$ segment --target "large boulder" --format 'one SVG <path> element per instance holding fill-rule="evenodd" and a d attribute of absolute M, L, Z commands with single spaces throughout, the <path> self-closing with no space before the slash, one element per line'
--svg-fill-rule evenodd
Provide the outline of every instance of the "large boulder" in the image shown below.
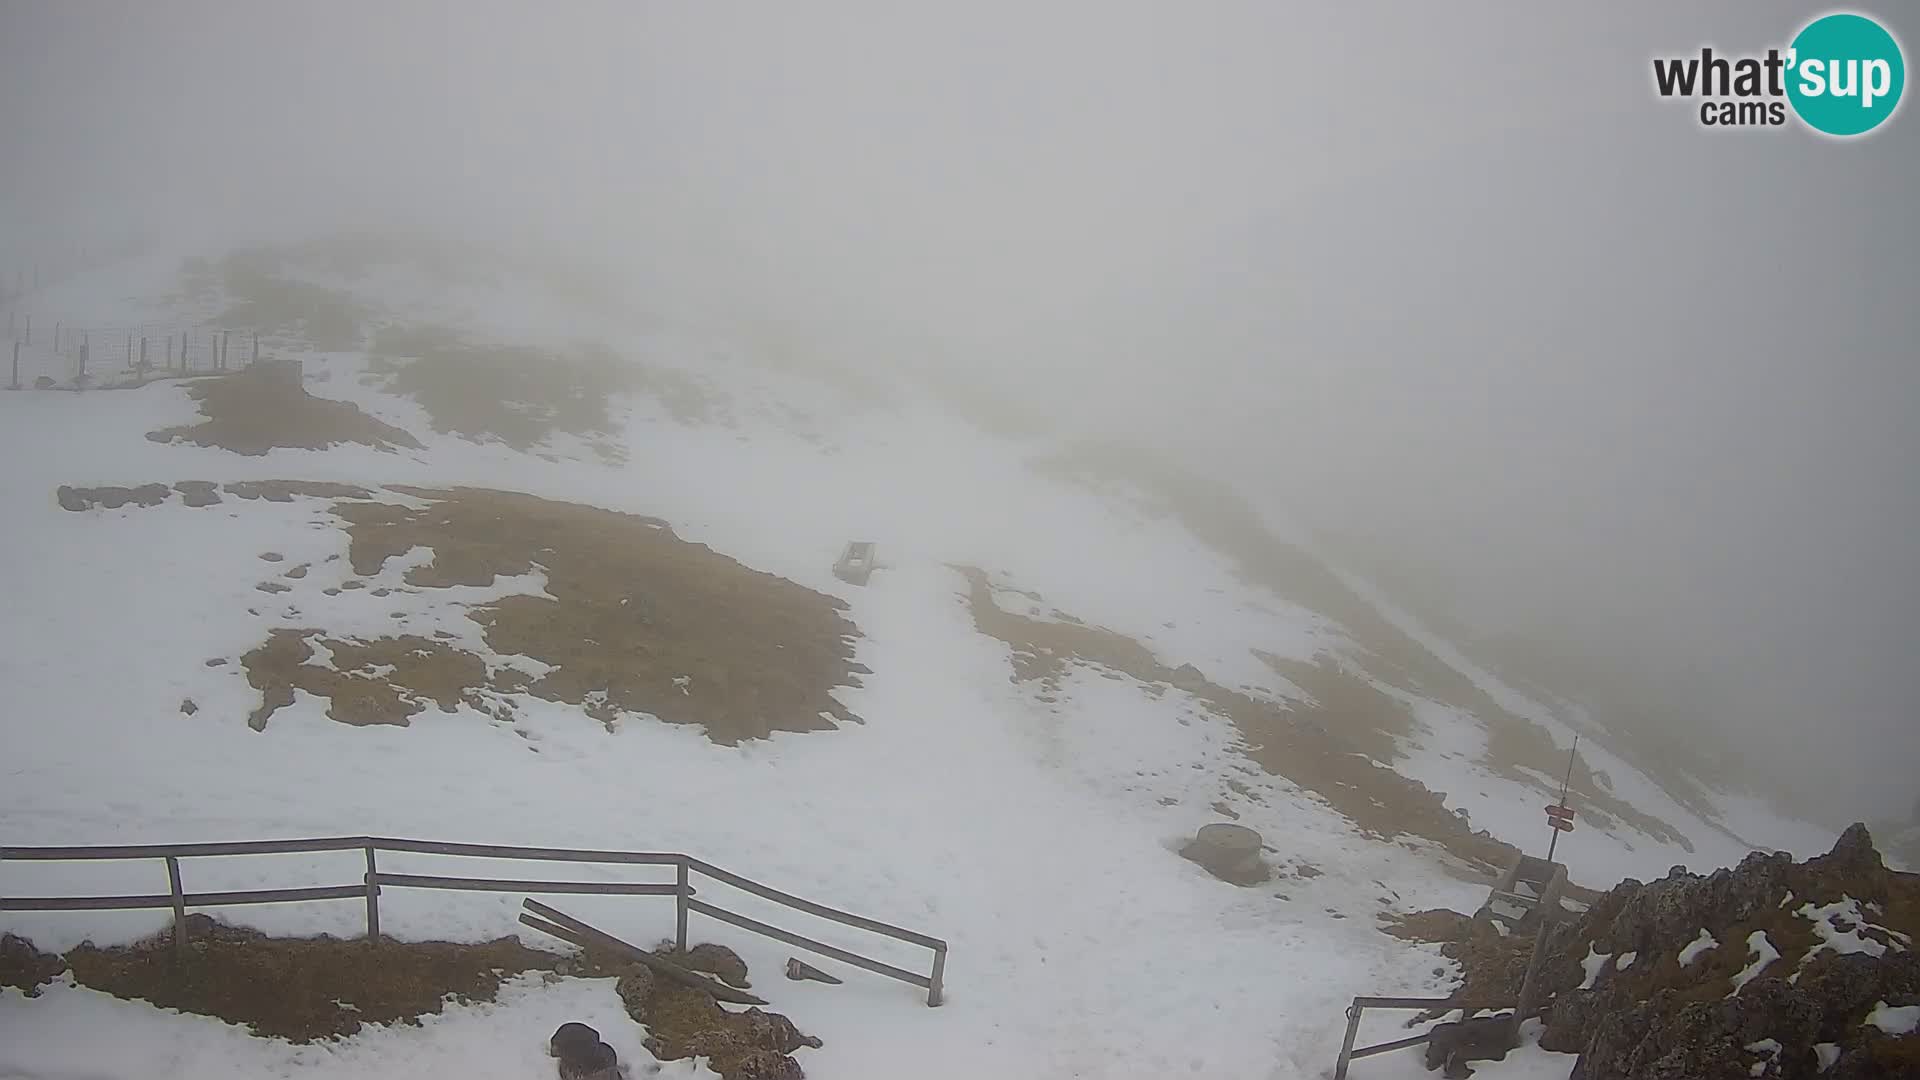
<path fill-rule="evenodd" d="M 1270 878 L 1271 870 L 1262 857 L 1262 837 L 1256 830 L 1235 824 L 1217 823 L 1203 826 L 1181 850 L 1182 856 L 1200 865 L 1216 878 L 1233 884 L 1246 886 L 1262 883 Z"/>

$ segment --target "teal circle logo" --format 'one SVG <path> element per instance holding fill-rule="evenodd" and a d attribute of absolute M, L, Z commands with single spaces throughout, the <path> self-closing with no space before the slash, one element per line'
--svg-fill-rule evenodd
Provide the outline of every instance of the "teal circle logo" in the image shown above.
<path fill-rule="evenodd" d="M 1896 111 L 1904 86 L 1904 60 L 1897 40 L 1875 20 L 1857 14 L 1837 12 L 1812 21 L 1798 33 L 1790 45 L 1787 95 L 1796 113 L 1807 125 L 1820 132 L 1841 137 L 1860 135 L 1875 129 Z"/>

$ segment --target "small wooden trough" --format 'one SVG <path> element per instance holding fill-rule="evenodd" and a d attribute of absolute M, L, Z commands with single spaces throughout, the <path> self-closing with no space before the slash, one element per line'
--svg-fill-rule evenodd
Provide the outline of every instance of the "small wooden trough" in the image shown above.
<path fill-rule="evenodd" d="M 876 558 L 874 542 L 855 541 L 848 544 L 833 569 L 835 576 L 850 584 L 863 586 L 867 584 L 875 568 Z"/>

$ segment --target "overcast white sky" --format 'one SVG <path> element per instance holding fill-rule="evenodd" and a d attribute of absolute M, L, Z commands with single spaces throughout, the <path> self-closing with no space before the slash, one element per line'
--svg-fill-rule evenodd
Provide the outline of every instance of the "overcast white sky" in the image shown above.
<path fill-rule="evenodd" d="M 1905 812 L 1920 764 L 1920 330 L 1915 189 L 1920 123 L 1910 104 L 1880 134 L 1844 145 L 1797 131 L 1704 132 L 1687 106 L 1653 98 L 1651 56 L 1780 45 L 1820 7 L 1783 4 L 1662 5 L 1154 3 L 593 3 L 0 2 L 0 247 L 24 252 L 127 226 L 193 245 L 342 222 L 421 223 L 525 240 L 605 260 L 650 301 L 802 326 L 865 364 L 952 364 L 1088 427 L 1154 440 L 1421 573 L 1488 629 L 1549 635 L 1656 681 L 1686 676 L 1716 688 L 1715 724 L 1748 735 L 1832 815 Z M 1920 41 L 1920 12 L 1869 3 L 1909 46 Z"/>

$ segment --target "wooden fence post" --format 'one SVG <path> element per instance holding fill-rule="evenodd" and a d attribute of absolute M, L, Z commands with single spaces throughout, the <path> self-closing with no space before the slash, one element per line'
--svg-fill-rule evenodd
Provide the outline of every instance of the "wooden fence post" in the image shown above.
<path fill-rule="evenodd" d="M 676 946 L 678 951 L 683 954 L 688 950 L 687 935 L 690 891 L 688 862 L 683 856 L 677 863 L 676 928 Z"/>
<path fill-rule="evenodd" d="M 1341 1052 L 1337 1060 L 1333 1076 L 1335 1080 L 1346 1080 L 1362 1012 L 1361 1007 L 1356 1003 L 1349 1006 L 1347 1013 L 1348 1022 Z"/>
<path fill-rule="evenodd" d="M 90 357 L 90 336 L 84 334 L 79 356 L 79 376 L 85 378 L 88 361 Z"/>
<path fill-rule="evenodd" d="M 173 368 L 174 348 L 174 336 L 170 334 L 167 340 L 167 345 L 166 366 L 169 371 Z"/>
<path fill-rule="evenodd" d="M 131 329 L 128 333 L 127 342 L 125 366 L 130 369 L 134 366 L 134 337 Z"/>
<path fill-rule="evenodd" d="M 378 944 L 380 933 L 377 900 L 379 892 L 375 852 L 375 848 L 370 845 L 364 848 L 366 867 L 366 910 L 367 938 L 370 943 Z"/>
<path fill-rule="evenodd" d="M 20 389 L 19 376 L 19 359 L 21 344 L 17 339 L 12 344 L 12 372 L 10 388 L 16 390 Z"/>
<path fill-rule="evenodd" d="M 219 344 L 220 362 L 220 368 L 226 371 L 229 367 L 229 341 L 230 331 L 222 330 Z"/>
<path fill-rule="evenodd" d="M 927 1003 L 929 1007 L 937 1007 L 943 1004 L 943 993 L 944 967 L 946 959 L 946 949 L 943 947 L 935 950 Z"/>
<path fill-rule="evenodd" d="M 140 339 L 139 368 L 143 370 L 147 369 L 149 365 L 148 346 L 149 339 L 144 336 Z"/>
<path fill-rule="evenodd" d="M 183 890 L 179 865 L 177 857 L 169 856 L 165 860 L 168 873 L 174 916 L 174 941 L 176 956 L 185 958 L 187 942 Z"/>

